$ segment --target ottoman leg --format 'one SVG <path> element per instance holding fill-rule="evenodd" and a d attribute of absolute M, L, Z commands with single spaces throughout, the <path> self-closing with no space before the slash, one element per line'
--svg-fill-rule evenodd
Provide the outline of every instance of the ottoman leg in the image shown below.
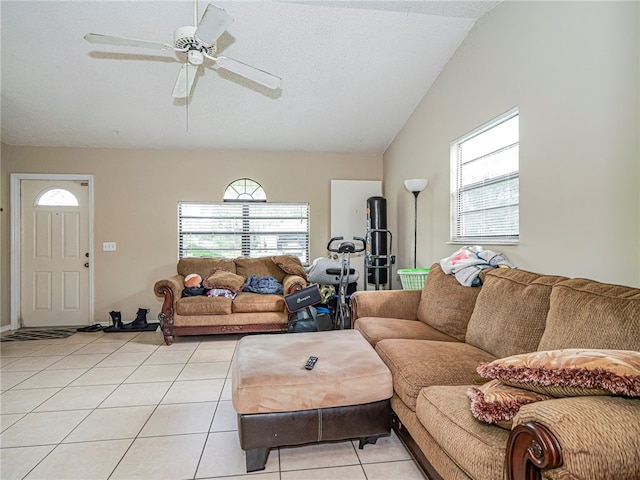
<path fill-rule="evenodd" d="M 363 449 L 365 445 L 370 444 L 376 444 L 377 440 L 378 440 L 379 436 L 371 436 L 367 437 L 364 437 L 360 438 L 359 443 L 359 449 Z"/>
<path fill-rule="evenodd" d="M 270 452 L 270 448 L 257 448 L 253 449 L 246 450 L 246 467 L 247 473 L 266 469 L 265 468 L 266 464 Z"/>

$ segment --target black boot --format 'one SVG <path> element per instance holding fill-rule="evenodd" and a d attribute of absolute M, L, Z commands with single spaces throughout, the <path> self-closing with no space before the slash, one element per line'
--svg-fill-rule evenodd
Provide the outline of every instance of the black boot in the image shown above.
<path fill-rule="evenodd" d="M 139 327 L 146 326 L 147 324 L 146 316 L 149 311 L 149 309 L 147 309 L 139 308 L 135 319 L 130 325 L 132 327 Z"/>
<path fill-rule="evenodd" d="M 112 320 L 114 329 L 122 329 L 123 325 L 121 317 L 121 312 L 117 311 L 110 311 L 109 314 Z"/>

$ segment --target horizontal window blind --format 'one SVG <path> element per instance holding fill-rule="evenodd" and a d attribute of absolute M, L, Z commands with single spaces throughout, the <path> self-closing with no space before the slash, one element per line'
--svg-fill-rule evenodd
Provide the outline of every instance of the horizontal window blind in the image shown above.
<path fill-rule="evenodd" d="M 513 110 L 452 143 L 452 241 L 458 243 L 510 243 L 517 242 L 519 238 L 519 118 L 517 110 Z"/>
<path fill-rule="evenodd" d="M 179 228 L 179 258 L 192 257 L 219 257 L 232 258 L 243 256 L 252 258 L 286 254 L 298 257 L 304 265 L 309 264 L 309 205 L 304 203 L 227 202 L 219 203 L 206 203 L 180 202 L 178 206 Z"/>

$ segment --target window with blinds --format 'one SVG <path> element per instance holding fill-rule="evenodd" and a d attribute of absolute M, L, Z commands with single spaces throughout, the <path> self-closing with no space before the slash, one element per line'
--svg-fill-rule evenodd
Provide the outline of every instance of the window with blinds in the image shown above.
<path fill-rule="evenodd" d="M 251 258 L 286 254 L 298 257 L 305 266 L 309 264 L 309 205 L 304 203 L 233 202 L 207 203 L 179 202 L 178 207 L 179 229 L 179 258 L 192 257 L 221 257 L 232 258 L 243 256 Z"/>
<path fill-rule="evenodd" d="M 486 244 L 517 243 L 519 239 L 519 115 L 517 108 L 506 113 L 455 141 L 451 145 L 451 235 L 453 243 L 478 244 Z"/>

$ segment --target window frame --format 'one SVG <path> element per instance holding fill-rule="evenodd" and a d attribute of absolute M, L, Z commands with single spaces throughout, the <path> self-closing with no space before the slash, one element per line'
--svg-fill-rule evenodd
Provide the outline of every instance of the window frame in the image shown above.
<path fill-rule="evenodd" d="M 450 244 L 476 244 L 517 245 L 520 239 L 519 218 L 520 203 L 519 194 L 519 182 L 520 172 L 519 149 L 520 140 L 519 123 L 519 108 L 515 107 L 451 142 L 450 149 L 451 184 L 450 189 Z M 461 147 L 467 142 L 491 131 L 495 128 L 517 117 L 518 119 L 518 137 L 516 143 L 506 143 L 491 151 L 474 158 L 463 163 Z M 515 152 L 517 165 L 515 171 L 487 176 L 476 182 L 463 185 L 464 181 L 463 169 L 465 165 L 503 153 L 515 148 Z M 494 227 L 503 229 L 489 234 L 479 229 L 468 234 L 464 234 L 462 216 L 477 214 L 483 217 L 490 211 L 496 211 L 500 209 L 504 210 L 504 214 Z M 506 184 L 500 191 L 504 196 L 510 197 L 510 201 L 498 202 L 491 206 L 465 210 L 461 206 L 464 202 L 463 195 L 474 190 L 481 191 L 476 198 L 483 202 L 490 198 L 495 201 L 496 196 L 491 196 L 487 193 L 490 188 L 501 184 Z"/>

